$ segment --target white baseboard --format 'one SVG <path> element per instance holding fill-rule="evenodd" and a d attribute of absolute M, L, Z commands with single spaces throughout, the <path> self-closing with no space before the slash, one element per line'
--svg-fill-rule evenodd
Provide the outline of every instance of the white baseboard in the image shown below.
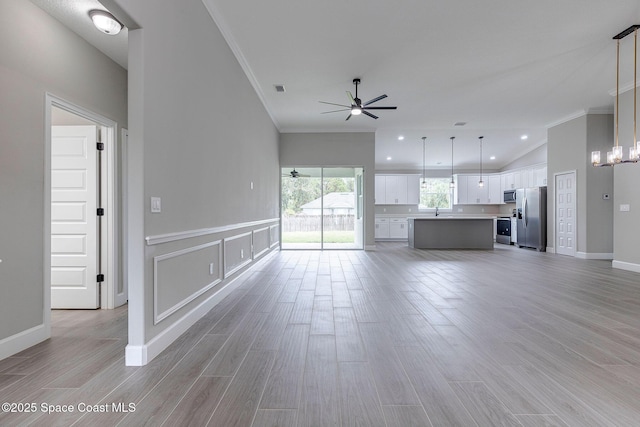
<path fill-rule="evenodd" d="M 640 264 L 626 262 L 614 260 L 612 262 L 612 267 L 615 268 L 640 273 Z"/>
<path fill-rule="evenodd" d="M 594 253 L 576 252 L 576 258 L 585 259 L 609 260 L 611 260 L 615 257 L 613 253 Z"/>
<path fill-rule="evenodd" d="M 555 248 L 553 247 L 546 247 L 546 252 L 549 253 L 554 254 L 555 252 Z"/>
<path fill-rule="evenodd" d="M 374 251 L 376 250 L 376 246 L 375 244 L 373 245 L 365 245 L 365 248 L 364 246 L 365 251 Z"/>
<path fill-rule="evenodd" d="M 45 340 L 51 337 L 50 328 L 46 328 L 44 323 L 1 340 L 0 341 L 0 360 L 20 352 Z"/>
<path fill-rule="evenodd" d="M 125 362 L 126 366 L 144 366 L 156 357 L 214 307 L 224 298 L 243 283 L 239 279 L 256 267 L 262 264 L 272 257 L 278 251 L 272 251 L 236 277 L 197 306 L 195 307 L 144 345 L 139 346 L 127 345 L 125 352 Z"/>

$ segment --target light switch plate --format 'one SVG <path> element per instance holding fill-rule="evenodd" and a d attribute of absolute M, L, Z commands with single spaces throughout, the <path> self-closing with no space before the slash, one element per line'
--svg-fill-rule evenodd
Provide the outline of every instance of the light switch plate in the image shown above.
<path fill-rule="evenodd" d="M 151 197 L 151 213 L 160 213 L 161 211 L 161 198 L 159 197 Z"/>

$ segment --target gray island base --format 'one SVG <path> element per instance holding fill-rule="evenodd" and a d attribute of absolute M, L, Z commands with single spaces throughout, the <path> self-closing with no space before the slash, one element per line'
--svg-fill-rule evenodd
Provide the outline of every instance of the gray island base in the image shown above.
<path fill-rule="evenodd" d="M 493 249 L 493 218 L 489 217 L 441 217 L 415 218 L 408 218 L 408 233 L 409 247 L 420 249 Z"/>

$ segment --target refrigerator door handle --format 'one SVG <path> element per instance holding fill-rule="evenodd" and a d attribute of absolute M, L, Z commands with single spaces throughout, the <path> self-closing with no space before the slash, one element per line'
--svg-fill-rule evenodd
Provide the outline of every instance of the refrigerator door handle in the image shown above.
<path fill-rule="evenodd" d="M 524 216 L 523 221 L 525 226 L 529 225 L 528 224 L 527 211 L 527 199 L 525 196 L 523 203 L 523 208 Z"/>

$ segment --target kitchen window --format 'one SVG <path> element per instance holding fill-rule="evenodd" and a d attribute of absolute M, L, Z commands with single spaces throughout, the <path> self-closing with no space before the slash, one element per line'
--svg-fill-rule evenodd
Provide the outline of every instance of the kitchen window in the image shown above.
<path fill-rule="evenodd" d="M 452 203 L 453 191 L 450 187 L 450 178 L 425 178 L 426 186 L 423 188 L 422 184 L 423 180 L 421 179 L 419 210 L 422 211 L 435 211 L 436 208 L 443 211 L 452 211 Z"/>

